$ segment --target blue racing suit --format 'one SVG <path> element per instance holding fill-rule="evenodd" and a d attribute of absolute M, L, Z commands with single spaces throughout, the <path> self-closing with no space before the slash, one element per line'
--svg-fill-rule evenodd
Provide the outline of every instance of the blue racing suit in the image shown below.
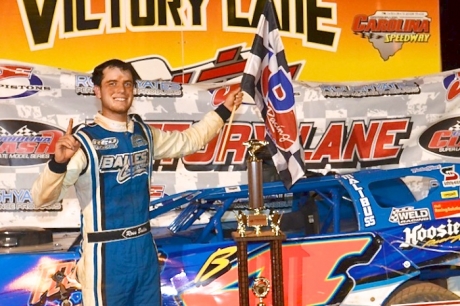
<path fill-rule="evenodd" d="M 83 302 L 84 306 L 118 306 L 161 305 L 160 278 L 160 271 L 156 249 L 150 230 L 149 215 L 150 185 L 153 161 L 155 159 L 180 157 L 197 151 L 216 136 L 230 113 L 223 105 L 214 111 L 209 112 L 202 120 L 183 132 L 165 132 L 147 125 L 137 115 L 130 115 L 126 123 L 113 121 L 97 113 L 93 124 L 79 126 L 74 129 L 74 136 L 81 144 L 80 148 L 67 164 L 58 164 L 52 158 L 32 187 L 32 196 L 36 207 L 49 205 L 62 198 L 70 186 L 74 185 L 81 208 L 82 218 L 81 229 L 83 238 L 81 258 L 77 265 L 78 279 L 82 286 Z"/>

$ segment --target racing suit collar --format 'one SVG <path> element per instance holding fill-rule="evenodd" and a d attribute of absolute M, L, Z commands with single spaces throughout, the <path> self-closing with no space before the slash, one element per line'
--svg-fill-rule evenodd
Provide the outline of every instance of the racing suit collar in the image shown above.
<path fill-rule="evenodd" d="M 128 115 L 127 120 L 129 122 L 121 122 L 112 120 L 104 116 L 100 113 L 97 113 L 95 116 L 94 121 L 99 125 L 105 129 L 114 132 L 124 132 L 129 131 L 127 132 L 133 133 L 134 129 L 134 124 L 131 118 Z"/>

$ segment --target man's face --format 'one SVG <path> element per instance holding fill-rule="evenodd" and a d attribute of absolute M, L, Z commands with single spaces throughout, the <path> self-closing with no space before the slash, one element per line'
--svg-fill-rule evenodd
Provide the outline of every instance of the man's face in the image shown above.
<path fill-rule="evenodd" d="M 108 67 L 103 70 L 103 77 L 101 82 L 101 86 L 95 86 L 94 90 L 96 97 L 100 99 L 102 104 L 102 114 L 107 118 L 118 121 L 126 121 L 126 118 L 128 111 L 132 104 L 134 95 L 134 85 L 133 78 L 130 71 L 122 70 L 116 67 Z"/>

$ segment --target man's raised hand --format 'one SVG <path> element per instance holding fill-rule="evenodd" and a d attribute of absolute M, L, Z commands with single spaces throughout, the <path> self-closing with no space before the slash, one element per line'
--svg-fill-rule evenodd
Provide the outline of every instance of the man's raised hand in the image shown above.
<path fill-rule="evenodd" d="M 57 142 L 55 148 L 55 156 L 54 158 L 57 163 L 67 163 L 80 147 L 80 143 L 73 137 L 72 133 L 73 123 L 73 119 L 70 119 L 66 132 Z"/>
<path fill-rule="evenodd" d="M 231 111 L 238 109 L 238 107 L 242 104 L 243 100 L 243 93 L 241 90 L 241 88 L 237 88 L 231 91 L 232 92 L 227 93 L 226 98 L 223 104 Z"/>

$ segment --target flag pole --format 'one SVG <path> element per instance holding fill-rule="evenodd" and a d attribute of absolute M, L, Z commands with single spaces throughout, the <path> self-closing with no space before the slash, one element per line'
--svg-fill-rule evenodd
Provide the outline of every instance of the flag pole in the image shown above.
<path fill-rule="evenodd" d="M 237 106 L 233 105 L 232 111 L 228 122 L 226 131 L 224 136 L 223 141 L 218 159 L 216 160 L 218 161 L 222 161 L 223 155 L 225 151 L 226 144 L 229 137 L 229 132 L 233 121 L 234 115 L 236 111 L 236 107 Z"/>

